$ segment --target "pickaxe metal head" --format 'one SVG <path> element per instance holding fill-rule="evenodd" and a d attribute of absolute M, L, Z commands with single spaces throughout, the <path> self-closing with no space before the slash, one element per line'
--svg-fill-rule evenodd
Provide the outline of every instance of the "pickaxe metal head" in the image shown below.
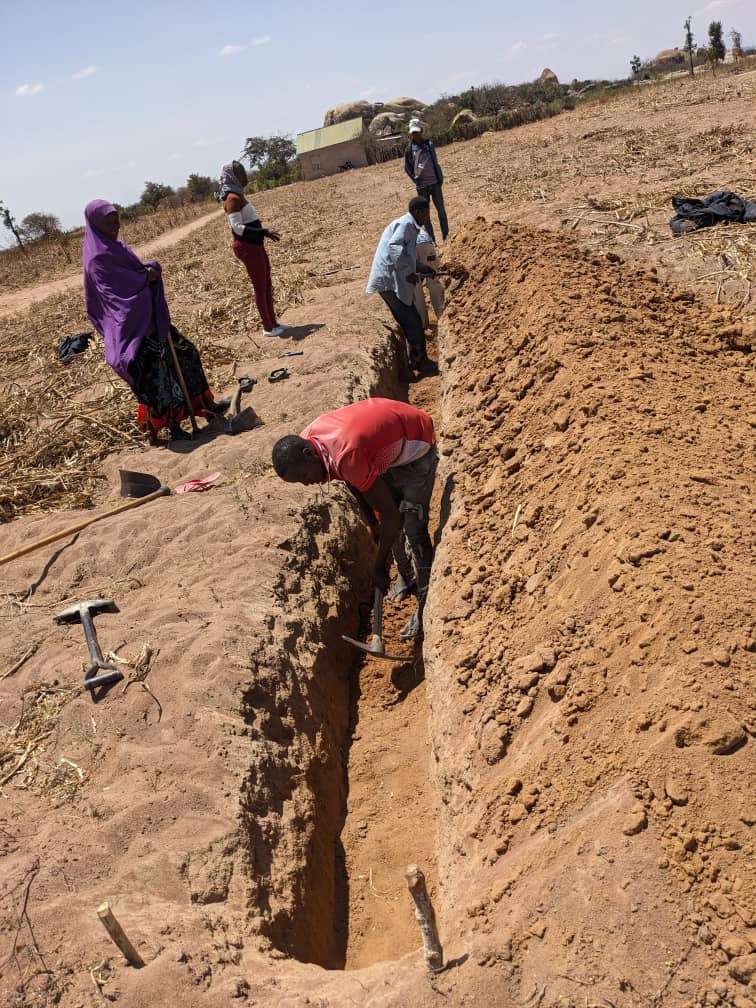
<path fill-rule="evenodd" d="M 85 610 L 92 618 L 100 613 L 112 613 L 120 611 L 113 599 L 92 599 L 77 603 L 71 606 L 59 613 L 54 617 L 56 623 L 61 624 L 82 623 L 82 614 Z"/>

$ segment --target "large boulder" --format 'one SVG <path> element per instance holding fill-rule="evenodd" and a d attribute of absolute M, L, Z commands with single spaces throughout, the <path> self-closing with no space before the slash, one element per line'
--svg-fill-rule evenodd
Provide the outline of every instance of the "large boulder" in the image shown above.
<path fill-rule="evenodd" d="M 538 79 L 540 83 L 549 83 L 560 84 L 557 75 L 549 68 L 544 68 Z"/>
<path fill-rule="evenodd" d="M 669 69 L 682 66 L 686 63 L 686 52 L 676 47 L 672 49 L 661 50 L 649 63 L 654 69 Z"/>
<path fill-rule="evenodd" d="M 477 117 L 471 109 L 463 109 L 455 115 L 451 123 L 451 128 L 461 125 L 465 125 L 473 123 L 477 121 Z"/>
<path fill-rule="evenodd" d="M 388 137 L 403 132 L 407 120 L 405 116 L 392 112 L 382 111 L 369 122 L 369 130 L 372 135 L 376 137 Z"/>
<path fill-rule="evenodd" d="M 327 127 L 356 118 L 361 117 L 365 121 L 369 121 L 374 117 L 376 110 L 376 106 L 372 103 L 360 100 L 333 107 L 326 112 L 323 125 Z"/>
<path fill-rule="evenodd" d="M 391 110 L 404 110 L 415 113 L 423 110 L 427 107 L 426 103 L 414 98 L 400 96 L 385 103 Z"/>

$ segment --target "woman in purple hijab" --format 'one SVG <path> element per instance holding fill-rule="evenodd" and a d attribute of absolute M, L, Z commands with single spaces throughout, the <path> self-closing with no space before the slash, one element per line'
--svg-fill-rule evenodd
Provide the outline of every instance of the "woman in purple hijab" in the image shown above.
<path fill-rule="evenodd" d="M 229 402 L 214 403 L 196 347 L 172 326 L 164 292 L 161 268 L 156 261 L 142 262 L 130 248 L 118 239 L 120 223 L 117 207 L 100 198 L 89 203 L 85 209 L 86 226 L 83 247 L 84 286 L 87 313 L 92 324 L 103 336 L 106 361 L 133 390 L 138 402 L 137 422 L 154 444 L 158 430 L 168 428 L 173 439 L 185 439 L 189 436 L 179 426 L 188 414 L 167 341 L 170 332 L 195 415 L 210 418 L 225 411 Z"/>

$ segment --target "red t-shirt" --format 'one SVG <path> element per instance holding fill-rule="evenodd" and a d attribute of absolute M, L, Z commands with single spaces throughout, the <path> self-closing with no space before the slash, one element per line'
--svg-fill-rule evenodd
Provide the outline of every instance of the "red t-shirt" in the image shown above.
<path fill-rule="evenodd" d="M 424 456 L 436 441 L 432 419 L 427 413 L 403 402 L 379 398 L 371 398 L 324 414 L 312 422 L 300 435 L 313 444 L 326 469 L 327 480 L 341 480 L 364 492 L 371 488 L 376 479 L 392 467 L 408 464 Z"/>

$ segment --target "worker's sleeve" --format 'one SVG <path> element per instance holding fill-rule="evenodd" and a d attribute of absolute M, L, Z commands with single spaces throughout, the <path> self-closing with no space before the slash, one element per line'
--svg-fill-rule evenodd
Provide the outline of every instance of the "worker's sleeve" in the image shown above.
<path fill-rule="evenodd" d="M 243 236 L 245 226 L 242 220 L 242 212 L 233 212 L 228 214 L 228 220 L 232 231 L 240 237 Z"/>
<path fill-rule="evenodd" d="M 410 146 L 406 147 L 404 166 L 406 173 L 413 182 L 415 181 L 412 155 Z"/>

